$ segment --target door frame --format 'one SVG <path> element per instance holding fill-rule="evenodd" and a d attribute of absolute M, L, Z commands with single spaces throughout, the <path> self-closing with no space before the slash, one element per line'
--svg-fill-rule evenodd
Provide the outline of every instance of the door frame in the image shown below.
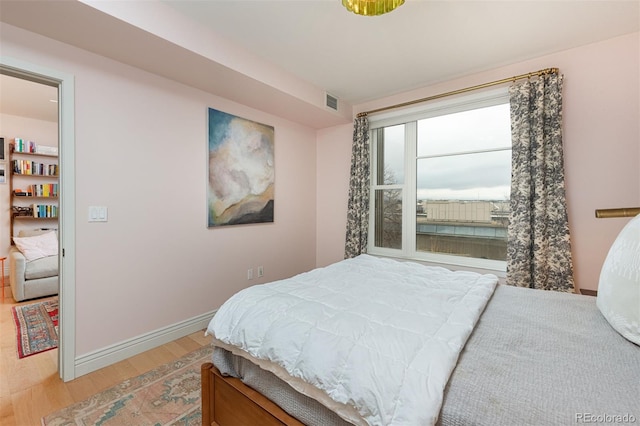
<path fill-rule="evenodd" d="M 58 369 L 60 378 L 65 382 L 75 379 L 76 375 L 75 316 L 75 177 L 75 134 L 74 75 L 9 57 L 0 56 L 0 73 L 44 84 L 58 88 L 58 129 L 59 151 L 59 244 L 59 324 Z"/>

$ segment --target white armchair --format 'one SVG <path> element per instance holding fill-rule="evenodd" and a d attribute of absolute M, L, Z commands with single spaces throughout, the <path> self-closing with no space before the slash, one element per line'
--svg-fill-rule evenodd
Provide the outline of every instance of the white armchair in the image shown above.
<path fill-rule="evenodd" d="M 28 261 L 21 251 L 15 246 L 11 246 L 9 252 L 9 277 L 10 285 L 13 296 L 16 301 L 20 301 L 58 294 L 59 283 L 58 276 L 58 270 L 59 264 L 57 255 L 43 257 L 35 260 Z M 26 237 L 36 235 L 43 231 L 20 231 L 19 237 Z"/>

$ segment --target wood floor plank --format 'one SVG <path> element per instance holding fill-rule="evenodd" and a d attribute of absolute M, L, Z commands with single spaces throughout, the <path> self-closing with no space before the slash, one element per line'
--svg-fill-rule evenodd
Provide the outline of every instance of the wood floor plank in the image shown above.
<path fill-rule="evenodd" d="M 100 391 L 101 389 L 97 388 L 90 375 L 85 375 L 67 383 L 66 386 L 74 402 L 79 402 Z"/>
<path fill-rule="evenodd" d="M 203 346 L 197 343 L 192 339 L 185 335 L 185 337 L 169 343 L 163 346 L 169 351 L 170 351 L 174 358 L 178 358 Z"/>
<path fill-rule="evenodd" d="M 13 411 L 11 397 L 10 395 L 0 397 L 0 423 L 2 426 L 15 424 L 15 420 L 13 416 Z"/>
<path fill-rule="evenodd" d="M 21 425 L 36 425 L 39 420 L 35 406 L 37 405 L 37 401 L 33 397 L 33 387 L 30 387 L 24 390 L 12 393 L 11 400 L 16 424 Z"/>

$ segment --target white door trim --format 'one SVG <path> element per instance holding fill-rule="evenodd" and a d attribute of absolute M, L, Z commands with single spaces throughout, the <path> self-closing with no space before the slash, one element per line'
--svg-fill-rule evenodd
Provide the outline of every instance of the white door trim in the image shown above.
<path fill-rule="evenodd" d="M 60 377 L 66 382 L 75 379 L 76 375 L 75 357 L 75 240 L 75 165 L 74 75 L 25 62 L 14 58 L 0 56 L 0 72 L 58 87 L 59 93 L 59 111 L 58 124 L 60 177 L 59 220 L 59 247 L 60 251 L 59 262 L 59 345 L 58 368 Z"/>

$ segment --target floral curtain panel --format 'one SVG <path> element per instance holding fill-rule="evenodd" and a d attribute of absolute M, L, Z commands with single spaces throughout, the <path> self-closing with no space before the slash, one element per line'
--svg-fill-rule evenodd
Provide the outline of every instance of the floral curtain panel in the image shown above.
<path fill-rule="evenodd" d="M 511 285 L 557 291 L 574 292 L 573 270 L 565 196 L 562 130 L 562 92 L 563 76 L 554 73 L 542 76 L 535 80 L 513 85 L 510 89 L 512 140 L 512 168 L 510 224 L 508 231 L 507 260 L 507 283 Z"/>
<path fill-rule="evenodd" d="M 366 252 L 367 248 L 370 180 L 370 158 L 369 135 L 369 124 L 367 116 L 355 118 L 354 125 L 349 191 L 348 200 L 347 223 L 346 235 L 345 259 L 354 257 Z"/>

